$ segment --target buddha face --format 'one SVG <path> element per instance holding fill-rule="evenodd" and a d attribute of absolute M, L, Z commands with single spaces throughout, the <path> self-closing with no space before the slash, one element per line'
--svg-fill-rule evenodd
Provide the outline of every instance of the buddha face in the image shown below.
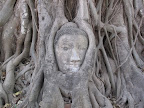
<path fill-rule="evenodd" d="M 86 36 L 80 35 L 72 35 L 67 34 L 60 36 L 60 37 L 55 45 L 55 53 L 59 69 L 61 71 L 65 73 L 68 72 L 77 72 L 80 68 L 80 67 L 83 62 L 88 46 L 88 40 Z"/>

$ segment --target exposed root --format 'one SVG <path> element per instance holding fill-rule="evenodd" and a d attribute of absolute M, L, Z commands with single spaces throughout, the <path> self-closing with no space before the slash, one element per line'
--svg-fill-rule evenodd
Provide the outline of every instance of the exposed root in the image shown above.
<path fill-rule="evenodd" d="M 28 29 L 27 34 L 24 45 L 24 49 L 22 53 L 18 56 L 15 58 L 14 58 L 8 62 L 7 66 L 6 67 L 6 77 L 3 85 L 4 89 L 8 95 L 9 103 L 11 99 L 12 101 L 12 96 L 15 83 L 15 79 L 14 72 L 16 67 L 20 62 L 22 59 L 28 55 L 30 45 L 31 35 L 31 25 L 30 23 Z"/>
<path fill-rule="evenodd" d="M 4 25 L 9 19 L 13 12 L 13 8 L 15 7 L 13 7 L 16 1 L 17 0 L 6 0 L 6 2 L 3 7 L 1 11 L 0 12 L 0 27 Z"/>
<path fill-rule="evenodd" d="M 142 58 L 144 55 L 141 54 L 142 49 L 137 49 L 136 42 L 138 42 L 142 45 L 144 45 L 143 28 L 142 23 L 143 25 L 144 10 L 142 0 L 94 0 L 78 0 L 75 14 L 68 10 L 68 1 L 62 0 L 40 0 L 36 1 L 26 0 L 19 0 L 18 7 L 16 8 L 16 14 L 12 16 L 13 10 L 16 0 L 6 0 L 6 1 L 0 12 L 0 27 L 3 27 L 2 39 L 3 41 L 3 50 L 5 55 L 4 60 L 0 68 L 0 107 L 8 103 L 14 104 L 12 100 L 16 99 L 15 103 L 19 104 L 18 108 L 26 107 L 31 108 L 45 107 L 54 108 L 64 108 L 64 101 L 62 96 L 72 99 L 71 107 L 86 108 L 112 108 L 117 106 L 121 108 L 136 108 L 134 107 L 144 108 L 144 103 L 143 92 L 144 88 L 143 83 L 144 79 L 142 69 L 143 71 L 144 62 Z M 85 59 L 79 71 L 80 75 L 78 78 L 82 80 L 82 86 L 74 88 L 74 90 L 70 95 L 68 91 L 64 91 L 63 88 L 59 88 L 57 85 L 51 84 L 52 81 L 56 83 L 57 72 L 59 72 L 57 65 L 57 60 L 55 59 L 54 46 L 54 39 L 57 32 L 61 26 L 68 22 L 65 16 L 66 13 L 70 16 L 70 20 L 77 24 L 77 26 L 88 34 L 89 46 L 85 56 Z M 13 92 L 17 92 L 21 91 L 22 98 L 18 96 L 13 97 Z M 31 57 L 30 63 L 25 63 L 29 52 Z M 14 55 L 15 47 L 14 37 L 16 37 L 16 52 Z M 38 7 L 37 7 L 35 2 L 37 1 Z M 38 8 L 38 17 L 36 12 Z M 43 1 L 43 5 L 39 6 Z M 67 12 L 63 10 L 67 8 Z M 82 74 L 84 78 L 80 78 Z M 24 103 L 20 104 L 21 100 Z M 17 29 L 17 36 L 15 32 Z M 24 81 L 25 79 L 29 81 Z M 34 69 L 34 72 L 31 70 Z"/>
<path fill-rule="evenodd" d="M 0 106 L 2 106 L 7 103 L 8 103 L 8 98 L 6 93 L 4 89 L 3 88 L 2 83 L 0 83 Z"/>
<path fill-rule="evenodd" d="M 37 18 L 35 10 L 34 3 L 31 1 L 27 1 L 31 11 L 32 17 L 32 22 L 33 34 L 31 46 L 30 51 L 31 57 L 33 58 L 35 65 L 36 63 L 37 60 L 36 59 L 36 53 L 35 49 L 37 37 L 38 26 L 37 23 Z"/>
<path fill-rule="evenodd" d="M 102 47 L 102 51 L 103 55 L 106 65 L 106 67 L 107 67 L 110 78 L 110 79 L 112 86 L 112 87 L 115 92 L 115 83 L 113 73 L 108 59 L 105 51 L 104 47 Z"/>
<path fill-rule="evenodd" d="M 21 4 L 20 15 L 21 30 L 19 31 L 21 31 L 19 36 L 17 40 L 16 57 L 17 56 L 21 53 L 22 49 L 22 46 L 25 39 L 26 33 L 27 35 L 27 31 L 29 20 L 29 13 L 28 6 L 25 1 L 21 1 L 24 3 Z"/>
<path fill-rule="evenodd" d="M 92 82 L 91 83 L 89 83 L 89 92 L 91 92 L 90 94 L 95 96 L 96 100 L 100 107 L 102 107 L 102 108 L 113 108 L 112 105 L 109 100 L 103 95 L 99 91 L 96 87 Z M 92 93 L 92 94 L 91 93 Z"/>
<path fill-rule="evenodd" d="M 9 24 L 6 24 L 4 28 L 3 34 L 2 38 L 3 36 L 3 42 L 5 57 L 5 61 L 11 56 L 13 55 L 14 49 L 15 45 L 14 47 L 15 44 L 14 39 L 15 39 L 14 34 L 15 30 L 19 23 L 19 18 L 18 18 L 14 16 L 13 16 L 8 23 Z"/>

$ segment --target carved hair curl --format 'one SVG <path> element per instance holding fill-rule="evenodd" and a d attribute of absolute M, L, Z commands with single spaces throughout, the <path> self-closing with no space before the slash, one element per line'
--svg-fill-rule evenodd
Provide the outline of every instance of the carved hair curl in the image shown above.
<path fill-rule="evenodd" d="M 78 28 L 76 24 L 72 22 L 69 22 L 65 24 L 60 28 L 61 29 L 57 31 L 54 41 L 54 45 L 55 45 L 60 37 L 66 34 L 69 35 L 81 35 L 86 36 L 87 40 L 88 38 L 88 37 L 86 33 L 86 32 L 81 29 Z"/>

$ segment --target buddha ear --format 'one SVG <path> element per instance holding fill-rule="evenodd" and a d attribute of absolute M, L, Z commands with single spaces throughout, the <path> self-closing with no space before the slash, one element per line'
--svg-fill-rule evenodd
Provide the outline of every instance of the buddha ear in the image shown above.
<path fill-rule="evenodd" d="M 77 4 L 78 7 L 77 14 L 75 18 L 75 19 L 84 20 L 89 20 L 90 16 L 89 17 L 88 5 L 88 1 L 86 0 L 78 0 L 78 6 Z"/>

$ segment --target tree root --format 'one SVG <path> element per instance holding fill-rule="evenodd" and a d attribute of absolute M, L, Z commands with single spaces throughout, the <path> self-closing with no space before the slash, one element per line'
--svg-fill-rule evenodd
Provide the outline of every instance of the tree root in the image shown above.
<path fill-rule="evenodd" d="M 26 36 L 27 32 L 28 25 L 29 21 L 29 10 L 27 5 L 23 0 L 23 3 L 21 5 L 20 12 L 20 16 L 21 30 L 20 34 L 17 40 L 16 57 L 17 56 L 21 53 L 22 49 L 22 46 Z"/>
<path fill-rule="evenodd" d="M 101 48 L 103 55 L 106 65 L 109 75 L 112 86 L 112 87 L 115 92 L 115 83 L 113 73 L 108 59 L 104 48 L 102 45 L 102 50 Z"/>
<path fill-rule="evenodd" d="M 139 54 L 135 46 L 136 42 L 139 41 L 144 45 L 144 39 L 142 35 L 142 29 L 143 13 L 142 13 L 138 16 L 142 6 L 138 4 L 143 1 L 131 0 L 116 0 L 118 1 L 110 0 L 96 0 L 94 2 L 91 0 L 79 0 L 78 5 L 77 14 L 73 21 L 77 24 L 79 28 L 83 30 L 88 34 L 89 42 L 89 46 L 85 57 L 86 59 L 81 67 L 80 72 L 86 72 L 86 74 L 82 73 L 85 78 L 89 79 L 88 88 L 88 94 L 83 94 L 83 92 L 79 87 L 73 94 L 72 101 L 77 104 L 71 107 L 102 108 L 112 108 L 113 100 L 117 99 L 116 103 L 113 104 L 118 104 L 122 108 L 128 107 L 132 108 L 137 107 L 142 108 L 144 105 L 142 95 L 144 88 L 142 84 L 143 78 L 142 72 L 137 68 L 143 68 L 143 64 L 144 62 Z M 18 17 L 12 16 L 10 20 L 9 19 L 12 14 L 13 10 L 16 0 L 7 0 L 5 4 L 0 12 L 0 28 L 5 24 L 3 35 L 4 50 L 5 54 L 5 59 L 4 63 L 0 67 L 1 73 L 6 71 L 6 76 L 4 83 L 0 83 L 0 105 L 2 106 L 6 103 L 11 102 L 15 83 L 15 79 L 22 84 L 19 86 L 15 86 L 16 89 L 21 90 L 27 94 L 27 95 L 22 104 L 18 108 L 26 107 L 37 108 L 41 106 L 42 108 L 47 107 L 51 108 L 64 107 L 64 103 L 62 98 L 61 93 L 66 97 L 69 92 L 60 89 L 54 85 L 48 86 L 50 87 L 44 89 L 44 87 L 48 85 L 46 81 L 54 81 L 53 77 L 55 74 L 53 73 L 58 71 L 54 52 L 53 48 L 54 44 L 53 42 L 57 31 L 59 30 L 61 26 L 68 22 L 65 16 L 64 9 L 64 4 L 65 0 L 40 0 L 38 4 L 44 1 L 47 6 L 45 7 L 40 7 L 38 11 L 40 15 L 39 20 L 40 27 L 40 31 L 38 31 L 37 17 L 36 12 L 36 8 L 33 3 L 36 1 L 24 0 L 22 1 L 20 0 L 19 13 Z M 31 73 L 26 72 L 33 68 L 30 64 L 24 67 L 17 67 L 22 60 L 29 55 L 29 49 L 30 51 L 31 58 L 35 65 L 35 68 L 31 79 Z M 19 20 L 20 18 L 20 33 L 18 29 L 19 36 L 17 40 L 17 46 L 15 55 L 13 55 L 13 51 L 11 43 L 13 43 L 12 39 L 14 34 L 15 28 L 19 27 L 18 26 Z M 18 78 L 24 74 L 25 74 L 26 78 L 31 81 L 30 85 L 26 86 L 20 78 Z M 47 12 L 41 13 L 41 8 L 45 8 Z M 49 90 L 55 95 L 47 94 Z M 53 103 L 49 106 L 47 103 L 48 101 Z M 49 96 L 52 97 L 52 101 L 48 100 Z M 15 78 L 15 71 L 19 72 Z M 40 36 L 39 36 L 37 41 L 38 32 L 40 32 Z M 36 46 L 39 47 L 36 53 Z M 31 28 L 32 26 L 33 33 L 31 33 Z M 32 25 L 29 24 L 32 19 Z M 136 76 L 141 76 L 142 76 L 137 79 Z M 78 105 L 80 100 L 81 102 L 79 107 Z M 83 99 L 83 95 L 88 95 L 86 96 Z M 95 2 L 98 4 L 95 7 Z M 120 8 L 115 8 L 120 5 Z M 47 22 L 50 24 L 43 24 Z M 9 20 L 8 24 L 5 23 Z M 90 7 L 90 13 L 88 12 Z M 136 17 L 136 15 L 138 18 L 138 22 Z M 134 27 L 135 31 L 132 31 Z M 79 95 L 76 95 L 76 91 Z M 75 95 L 77 99 L 74 99 Z M 122 8 L 124 5 L 124 10 Z M 44 15 L 46 13 L 49 15 Z M 43 31 L 43 27 L 45 27 Z M 59 93 L 58 95 L 55 93 Z M 7 8 L 5 7 L 10 6 Z"/>
<path fill-rule="evenodd" d="M 6 67 L 6 77 L 3 85 L 4 89 L 8 95 L 9 102 L 11 99 L 12 101 L 12 96 L 15 83 L 15 78 L 14 74 L 15 68 L 20 62 L 22 59 L 28 55 L 30 45 L 31 35 L 31 24 L 29 24 L 29 25 L 25 41 L 24 45 L 24 49 L 22 53 L 18 56 L 15 58 L 14 58 L 8 62 L 7 66 Z"/>
<path fill-rule="evenodd" d="M 16 1 L 17 0 L 6 0 L 6 2 L 3 7 L 1 11 L 0 12 L 0 27 L 4 25 L 9 19 L 13 12 L 13 7 Z"/>
<path fill-rule="evenodd" d="M 3 37 L 2 35 L 3 39 L 3 43 L 5 56 L 5 60 L 7 60 L 11 55 L 12 57 L 12 53 L 14 49 L 13 46 L 14 48 L 14 42 L 15 44 L 14 39 L 14 34 L 15 30 L 19 23 L 19 19 L 18 18 L 13 16 L 8 23 L 4 28 L 5 28 L 3 32 Z"/>
<path fill-rule="evenodd" d="M 35 10 L 34 3 L 31 1 L 27 1 L 31 11 L 32 17 L 32 23 L 33 33 L 31 46 L 30 51 L 31 56 L 33 59 L 35 64 L 37 60 L 36 59 L 36 53 L 35 49 L 37 37 L 37 32 L 38 28 L 37 23 L 37 18 Z"/>
<path fill-rule="evenodd" d="M 18 73 L 15 79 L 17 80 L 17 79 L 28 71 L 32 69 L 34 67 L 29 66 L 31 65 L 29 63 L 22 71 Z"/>
<path fill-rule="evenodd" d="M 90 96 L 94 95 L 97 102 L 101 108 L 113 108 L 111 103 L 110 102 L 106 97 L 102 95 L 93 83 L 91 83 L 93 82 L 89 83 L 89 92 L 92 92 L 90 94 L 92 95 Z M 91 97 L 91 98 L 92 98 L 92 97 Z"/>
<path fill-rule="evenodd" d="M 8 98 L 6 93 L 4 89 L 3 88 L 2 83 L 0 83 L 0 106 L 2 106 L 7 103 L 8 103 Z M 4 104 L 3 102 L 4 100 Z"/>

